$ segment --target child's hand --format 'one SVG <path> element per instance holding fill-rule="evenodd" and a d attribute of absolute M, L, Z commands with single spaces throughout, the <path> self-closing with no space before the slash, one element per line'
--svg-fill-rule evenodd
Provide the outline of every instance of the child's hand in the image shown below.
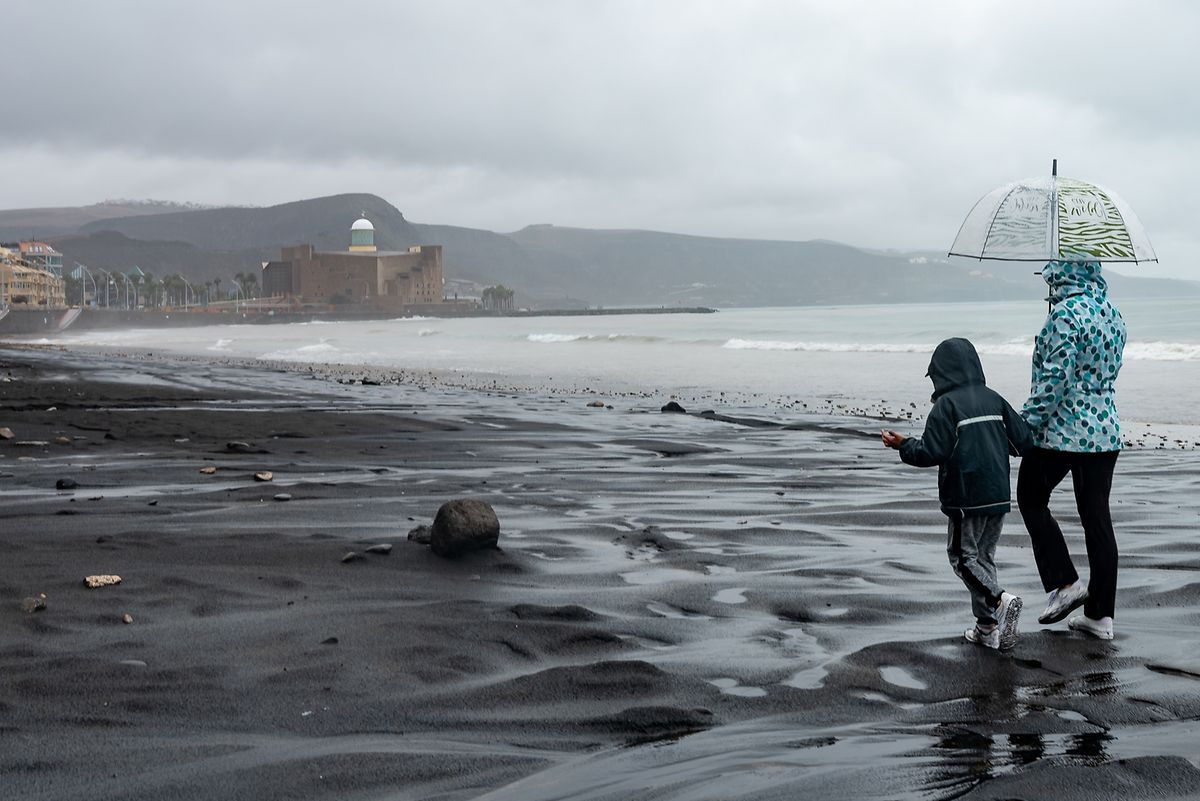
<path fill-rule="evenodd" d="M 881 438 L 884 445 L 890 448 L 898 449 L 907 438 L 892 430 L 885 429 L 881 431 Z"/>

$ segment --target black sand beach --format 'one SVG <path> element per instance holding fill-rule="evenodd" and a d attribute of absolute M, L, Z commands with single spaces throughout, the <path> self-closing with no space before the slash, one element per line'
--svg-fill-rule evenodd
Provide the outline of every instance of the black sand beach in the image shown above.
<path fill-rule="evenodd" d="M 878 420 L 814 416 L 779 419 L 787 430 L 658 412 L 667 399 L 602 398 L 611 408 L 588 408 L 586 398 L 448 389 L 412 376 L 398 384 L 344 384 L 323 375 L 184 360 L 0 347 L 0 425 L 15 433 L 0 449 L 0 797 L 18 799 L 513 799 L 987 799 L 1200 798 L 1200 549 L 1200 470 L 1192 452 L 1130 448 L 1118 461 L 1113 510 L 1122 552 L 1116 640 L 1108 644 L 1035 622 L 1043 598 L 1019 514 L 1010 515 L 998 555 L 1002 582 L 1027 599 L 1021 639 L 1011 655 L 985 651 L 961 640 L 970 619 L 966 593 L 948 567 L 933 472 L 906 468 L 877 442 Z M 493 504 L 501 523 L 500 549 L 448 561 L 406 538 L 446 501 L 466 496 Z M 1053 506 L 1069 528 L 1077 564 L 1087 564 L 1069 490 Z M 82 579 L 94 574 L 120 574 L 119 585 L 87 589 Z M 43 594 L 45 609 L 27 612 L 22 604 Z"/>

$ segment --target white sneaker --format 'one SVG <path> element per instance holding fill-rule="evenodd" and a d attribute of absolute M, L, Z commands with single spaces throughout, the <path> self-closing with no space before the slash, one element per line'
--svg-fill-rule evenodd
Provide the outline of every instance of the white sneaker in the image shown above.
<path fill-rule="evenodd" d="M 1098 619 L 1093 619 L 1083 615 L 1071 617 L 1067 624 L 1071 630 L 1080 631 L 1102 640 L 1113 640 L 1113 618 L 1108 616 Z"/>
<path fill-rule="evenodd" d="M 1076 582 L 1062 590 L 1054 590 L 1049 594 L 1047 606 L 1038 619 L 1040 624 L 1050 624 L 1058 622 L 1067 617 L 1072 611 L 1085 603 L 1088 597 L 1087 587 L 1077 580 Z"/>
<path fill-rule="evenodd" d="M 1014 647 L 1017 639 L 1018 620 L 1023 606 L 1022 598 L 1003 592 L 996 612 L 997 624 L 995 631 L 999 631 L 999 649 L 1008 651 Z"/>
<path fill-rule="evenodd" d="M 1000 632 L 999 627 L 995 627 L 989 632 L 983 632 L 977 626 L 964 631 L 964 636 L 967 642 L 992 649 L 1000 649 Z"/>

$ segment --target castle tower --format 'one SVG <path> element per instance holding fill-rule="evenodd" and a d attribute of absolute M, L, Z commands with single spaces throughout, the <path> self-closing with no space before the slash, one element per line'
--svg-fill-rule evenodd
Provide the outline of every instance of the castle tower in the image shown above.
<path fill-rule="evenodd" d="M 365 216 L 365 211 L 364 216 L 354 222 L 351 227 L 351 235 L 349 251 L 354 252 L 375 252 L 377 249 L 374 242 L 374 226 Z"/>

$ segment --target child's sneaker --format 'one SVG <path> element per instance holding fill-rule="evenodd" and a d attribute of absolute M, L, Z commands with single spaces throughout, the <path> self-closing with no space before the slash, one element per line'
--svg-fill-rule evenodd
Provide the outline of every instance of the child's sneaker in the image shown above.
<path fill-rule="evenodd" d="M 1088 597 L 1087 587 L 1077 580 L 1076 582 L 1064 589 L 1052 591 L 1049 595 L 1047 606 L 1038 619 L 1040 624 L 1050 624 L 1058 622 L 1065 618 L 1075 609 L 1085 603 Z"/>
<path fill-rule="evenodd" d="M 1017 639 L 1018 621 L 1023 605 L 1022 598 L 1003 592 L 1001 596 L 999 605 L 996 612 L 997 622 L 996 630 L 999 634 L 999 649 L 1008 651 L 1014 647 Z"/>
<path fill-rule="evenodd" d="M 1113 640 L 1113 619 L 1107 616 L 1100 619 L 1092 619 L 1083 614 L 1069 619 L 1068 626 L 1071 630 L 1080 631 L 1102 640 Z"/>
<path fill-rule="evenodd" d="M 1000 636 L 999 627 L 996 627 L 987 632 L 982 631 L 978 625 L 965 631 L 964 636 L 967 642 L 992 649 L 1000 649 Z"/>

